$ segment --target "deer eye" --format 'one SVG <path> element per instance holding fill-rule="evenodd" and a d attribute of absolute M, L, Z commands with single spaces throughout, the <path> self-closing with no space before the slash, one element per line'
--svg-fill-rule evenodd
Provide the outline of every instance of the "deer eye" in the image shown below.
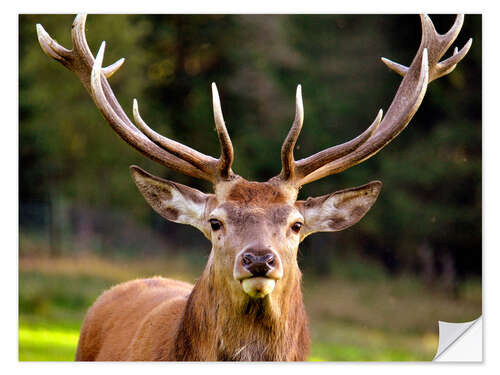
<path fill-rule="evenodd" d="M 299 233 L 301 228 L 302 228 L 303 224 L 300 222 L 295 222 L 291 227 L 292 231 L 296 233 Z"/>
<path fill-rule="evenodd" d="M 217 231 L 222 227 L 222 223 L 217 219 L 210 219 L 209 222 L 213 231 Z"/>

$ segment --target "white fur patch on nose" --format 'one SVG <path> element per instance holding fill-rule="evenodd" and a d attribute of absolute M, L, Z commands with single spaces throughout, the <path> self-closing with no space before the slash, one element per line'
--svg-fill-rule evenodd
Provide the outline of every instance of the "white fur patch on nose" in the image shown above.
<path fill-rule="evenodd" d="M 256 298 L 262 298 L 271 293 L 274 289 L 276 281 L 272 279 L 264 277 L 254 277 L 245 279 L 241 282 L 243 290 L 251 297 Z"/>

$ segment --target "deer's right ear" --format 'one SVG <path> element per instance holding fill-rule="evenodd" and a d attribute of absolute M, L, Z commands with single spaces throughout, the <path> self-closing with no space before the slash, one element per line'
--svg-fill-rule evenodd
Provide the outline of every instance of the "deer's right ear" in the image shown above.
<path fill-rule="evenodd" d="M 205 219 L 205 211 L 209 200 L 212 195 L 203 193 L 190 187 L 177 183 L 162 179 L 151 174 L 136 166 L 132 165 L 130 169 L 133 178 L 140 192 L 153 209 L 162 216 L 167 219 L 174 222 L 191 225 L 197 228 L 208 237 L 210 231 L 208 222 Z"/>
<path fill-rule="evenodd" d="M 326 232 L 339 231 L 347 228 L 355 224 L 365 215 L 375 202 L 381 189 L 382 183 L 379 181 L 373 181 L 362 186 L 343 190 L 330 194 L 319 197 L 309 198 L 305 201 L 297 201 L 296 205 L 301 211 L 304 217 L 304 227 L 302 231 L 302 239 L 315 232 Z"/>

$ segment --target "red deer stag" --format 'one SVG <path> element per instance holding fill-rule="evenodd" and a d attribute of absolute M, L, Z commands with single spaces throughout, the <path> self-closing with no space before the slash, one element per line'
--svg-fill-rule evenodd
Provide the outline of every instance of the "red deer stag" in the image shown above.
<path fill-rule="evenodd" d="M 108 67 L 102 67 L 105 45 L 103 41 L 95 60 L 87 44 L 85 34 L 85 15 L 77 15 L 72 28 L 73 50 L 64 48 L 48 35 L 41 25 L 37 25 L 38 38 L 43 51 L 76 74 L 109 124 L 126 142 L 151 159 L 173 170 L 214 183 L 214 194 L 207 194 L 184 185 L 156 177 L 134 165 L 130 167 L 132 176 L 140 191 L 151 207 L 166 219 L 198 228 L 212 242 L 212 250 L 204 272 L 195 285 L 160 277 L 126 282 L 103 293 L 89 310 L 83 323 L 75 360 L 229 360 L 302 361 L 306 359 L 309 347 L 308 325 L 301 293 L 301 273 L 296 260 L 299 243 L 310 234 L 320 231 L 340 231 L 358 222 L 374 203 L 381 189 L 381 182 L 373 181 L 365 185 L 302 201 L 296 199 L 301 186 L 332 174 L 344 171 L 376 154 L 405 128 L 421 104 L 429 82 L 450 73 L 469 50 L 472 40 L 444 61 L 439 61 L 456 38 L 463 24 L 464 16 L 459 14 L 448 33 L 438 35 L 429 16 L 421 15 L 422 37 L 418 51 L 409 68 L 383 58 L 384 64 L 404 77 L 385 116 L 380 111 L 371 125 L 359 136 L 343 144 L 331 147 L 301 160 L 294 160 L 293 150 L 303 124 L 303 109 L 300 84 L 297 88 L 295 118 L 281 149 L 282 171 L 266 182 L 248 181 L 232 172 L 233 147 L 224 122 L 216 85 L 212 84 L 214 118 L 221 148 L 221 156 L 216 159 L 156 133 L 141 119 L 136 99 L 133 104 L 134 125 L 119 104 L 107 80 L 123 63 L 123 58 Z"/>

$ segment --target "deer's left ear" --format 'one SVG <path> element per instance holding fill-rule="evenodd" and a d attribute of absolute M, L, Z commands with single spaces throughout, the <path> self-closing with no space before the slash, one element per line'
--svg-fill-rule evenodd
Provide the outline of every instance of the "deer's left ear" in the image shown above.
<path fill-rule="evenodd" d="M 209 225 L 205 217 L 205 210 L 212 196 L 211 194 L 205 194 L 193 188 L 157 177 L 136 166 L 131 166 L 130 169 L 132 176 L 141 193 L 152 208 L 162 216 L 167 219 L 174 222 L 191 225 L 197 228 L 201 231 L 208 237 L 210 232 Z"/>
<path fill-rule="evenodd" d="M 339 231 L 347 228 L 358 222 L 369 210 L 376 200 L 383 184 L 379 181 L 373 181 L 365 185 L 359 187 L 343 190 L 323 196 L 308 199 L 304 201 L 297 201 L 296 205 L 304 217 L 304 225 L 302 229 L 302 238 L 315 232 Z"/>

